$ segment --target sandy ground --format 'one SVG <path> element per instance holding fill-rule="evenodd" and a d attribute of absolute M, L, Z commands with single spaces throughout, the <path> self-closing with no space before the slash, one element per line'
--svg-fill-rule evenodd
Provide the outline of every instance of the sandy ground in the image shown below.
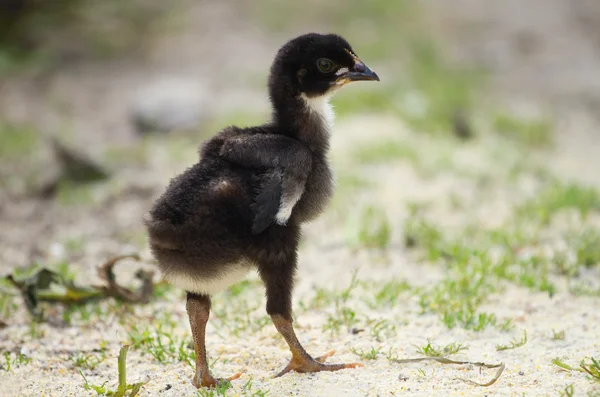
<path fill-rule="evenodd" d="M 510 285 L 489 297 L 484 307 L 500 317 L 512 319 L 516 328 L 508 333 L 492 328 L 479 332 L 446 328 L 436 314 L 421 314 L 416 296 L 407 290 L 393 305 L 374 309 L 365 304 L 373 298 L 373 288 L 357 288 L 345 304 L 356 312 L 364 332 L 331 334 L 323 329 L 329 315 L 336 312 L 334 301 L 311 307 L 318 286 L 337 295 L 349 285 L 354 270 L 359 280 L 379 285 L 386 280 L 402 280 L 414 287 L 429 285 L 445 276 L 442 266 L 427 264 L 402 247 L 402 221 L 406 218 L 408 201 L 433 201 L 431 216 L 448 225 L 464 223 L 466 214 L 453 212 L 447 205 L 448 195 L 458 192 L 473 203 L 470 217 L 485 222 L 501 222 L 514 201 L 527 195 L 528 186 L 501 185 L 487 201 L 479 202 L 475 181 L 451 171 L 438 173 L 432 178 L 422 178 L 411 165 L 400 162 L 378 167 L 361 167 L 353 161 L 354 149 L 366 142 L 393 137 L 413 143 L 423 152 L 444 150 L 444 142 L 433 142 L 409 132 L 401 121 L 391 117 L 375 115 L 341 119 L 337 121 L 332 148 L 333 165 L 339 177 L 360 174 L 375 183 L 369 190 L 355 191 L 338 190 L 338 203 L 305 229 L 295 299 L 297 334 L 307 350 L 316 356 L 334 348 L 337 352 L 329 361 L 363 362 L 365 367 L 333 373 L 293 374 L 271 379 L 288 361 L 287 347 L 265 316 L 263 291 L 255 274 L 248 276 L 254 282 L 236 298 L 225 292 L 214 297 L 214 311 L 208 329 L 207 344 L 215 375 L 227 376 L 241 370 L 242 376 L 227 394 L 252 396 L 261 389 L 269 396 L 392 396 L 396 395 L 527 396 L 557 396 L 571 383 L 579 396 L 599 388 L 583 374 L 562 371 L 550 363 L 557 356 L 576 366 L 581 358 L 600 355 L 600 300 L 590 297 L 576 297 L 561 289 L 553 296 Z M 28 200 L 12 203 L 1 214 L 3 227 L 0 233 L 2 273 L 39 259 L 48 264 L 68 260 L 82 285 L 97 281 L 94 268 L 113 255 L 135 252 L 142 254 L 141 263 L 126 262 L 118 268 L 127 283 L 138 266 L 153 268 L 140 223 L 143 214 L 171 176 L 195 161 L 196 153 L 190 148 L 171 150 L 162 140 L 150 140 L 140 162 L 118 169 L 109 191 L 95 188 L 93 202 L 70 207 Z M 23 353 L 31 362 L 0 373 L 0 396 L 94 396 L 98 393 L 85 389 L 80 369 L 91 384 L 117 389 L 116 361 L 120 345 L 129 342 L 133 324 L 154 334 L 160 324 L 169 324 L 169 332 L 178 343 L 191 341 L 182 291 L 170 291 L 162 298 L 145 306 L 134 306 L 125 314 L 112 303 L 103 303 L 89 321 L 75 314 L 71 326 L 61 320 L 62 308 L 49 309 L 50 322 L 38 325 L 33 335 L 29 320 L 21 305 L 7 320 L 8 327 L 0 331 L 0 352 Z M 231 83 L 246 77 L 236 69 L 249 55 L 262 61 L 246 64 L 248 74 L 263 70 L 278 41 L 241 22 L 237 13 L 225 5 L 208 13 L 202 8 L 193 17 L 203 21 L 203 29 L 215 35 L 223 18 L 239 22 L 239 30 L 222 40 L 240 50 L 231 52 L 215 49 L 209 34 L 199 41 L 197 32 L 188 31 L 164 41 L 146 70 L 122 64 L 122 69 L 73 69 L 54 78 L 51 92 L 60 93 L 73 114 L 74 140 L 82 142 L 95 154 L 116 141 L 128 146 L 137 141 L 126 116 L 130 98 L 147 79 L 176 74 L 206 85 L 199 64 L 236 77 L 225 81 Z M 539 161 L 558 175 L 600 187 L 597 124 L 593 114 L 562 109 L 558 129 L 558 150 L 540 155 Z M 148 381 L 141 391 L 140 396 L 198 396 L 190 382 L 193 370 L 185 361 L 158 362 L 143 349 L 131 349 L 127 362 L 129 382 Z M 494 385 L 484 388 L 461 382 L 457 377 L 484 383 L 494 376 L 495 369 L 480 369 L 471 365 L 450 366 L 434 363 L 400 364 L 390 362 L 383 353 L 392 352 L 399 358 L 419 357 L 415 345 L 424 346 L 429 339 L 439 346 L 455 342 L 470 346 L 453 359 L 506 364 L 506 370 Z M 385 252 L 352 249 L 353 221 L 363 206 L 373 204 L 384 210 L 391 221 L 393 245 Z M 39 113 L 36 121 L 49 130 L 62 123 L 62 117 L 45 108 L 46 97 L 35 98 L 35 88 L 16 80 L 5 93 L 2 110 L 16 119 L 28 119 Z M 466 168 L 496 170 L 500 166 L 488 157 L 494 142 L 484 141 L 458 148 L 452 161 Z M 217 89 L 216 109 L 231 109 L 252 94 L 258 111 L 267 110 L 263 92 L 242 85 Z M 78 368 L 73 359 L 82 353 L 98 356 L 102 347 L 106 357 L 94 368 Z M 529 341 L 521 348 L 497 352 L 495 347 L 520 336 L 526 329 Z M 370 331 L 370 321 L 386 320 L 396 328 L 377 338 Z M 350 349 L 367 350 L 380 347 L 382 353 L 374 360 L 363 360 Z M 565 340 L 551 340 L 553 330 L 566 332 Z M 247 313 L 248 319 L 238 320 L 235 313 Z M 251 379 L 251 392 L 241 389 Z"/>
<path fill-rule="evenodd" d="M 304 375 L 294 373 L 278 379 L 271 378 L 286 362 L 288 355 L 285 345 L 270 323 L 257 328 L 252 321 L 265 321 L 263 292 L 256 275 L 250 274 L 251 286 L 236 298 L 224 293 L 214 296 L 215 313 L 226 311 L 225 317 L 213 314 L 208 330 L 207 340 L 215 374 L 223 376 L 242 371 L 242 378 L 236 381 L 230 395 L 244 395 L 241 387 L 251 378 L 254 390 L 268 391 L 269 396 L 316 396 L 471 395 L 476 396 L 555 395 L 572 383 L 578 394 L 593 389 L 594 384 L 584 376 L 559 370 L 549 362 L 556 357 L 585 357 L 599 350 L 600 332 L 596 326 L 600 320 L 598 298 L 575 297 L 562 290 L 552 297 L 509 285 L 500 293 L 491 296 L 485 306 L 502 318 L 512 318 L 516 328 L 508 333 L 493 329 L 477 332 L 445 328 L 438 316 L 421 314 L 415 296 L 407 292 L 388 308 L 373 309 L 364 304 L 373 298 L 373 288 L 357 288 L 347 303 L 360 317 L 360 324 L 368 324 L 367 319 L 388 321 L 396 328 L 378 339 L 367 331 L 355 334 L 343 330 L 335 336 L 323 330 L 328 315 L 336 309 L 331 302 L 312 309 L 303 309 L 299 302 L 310 303 L 315 297 L 315 286 L 338 293 L 349 285 L 352 273 L 356 270 L 358 280 L 379 284 L 390 279 L 404 280 L 412 286 L 425 286 L 443 277 L 443 268 L 425 264 L 398 244 L 400 236 L 394 236 L 394 245 L 385 253 L 363 250 L 356 252 L 347 244 L 347 220 L 353 216 L 352 212 L 340 217 L 333 209 L 307 228 L 300 256 L 300 266 L 295 304 L 299 339 L 315 356 L 334 348 L 338 353 L 331 360 L 362 361 L 366 367 L 338 372 Z M 103 304 L 103 312 L 84 322 L 75 315 L 73 325 L 62 324 L 59 309 L 50 310 L 53 325 L 45 323 L 36 328 L 41 337 L 32 337 L 24 309 L 19 309 L 9 320 L 9 327 L 0 331 L 2 351 L 21 352 L 31 358 L 31 363 L 1 374 L 0 385 L 3 396 L 80 396 L 97 394 L 83 389 L 84 382 L 72 360 L 81 352 L 97 355 L 101 345 L 106 348 L 106 358 L 94 369 L 82 369 L 90 384 L 116 386 L 116 357 L 121 343 L 128 343 L 132 323 L 154 332 L 167 317 L 173 324 L 169 332 L 180 342 L 190 338 L 183 296 L 179 290 L 149 305 L 132 307 L 133 312 L 123 324 L 114 310 Z M 380 174 L 375 189 L 352 199 L 352 209 L 379 202 L 388 213 L 395 231 L 405 216 L 405 202 L 438 198 L 434 216 L 451 225 L 455 221 L 444 207 L 443 198 L 460 187 L 468 198 L 474 186 L 453 175 L 440 175 L 425 184 L 408 165 L 388 165 Z M 141 390 L 140 396 L 193 396 L 196 391 L 190 383 L 192 368 L 183 362 L 159 363 L 143 350 L 132 349 L 127 362 L 129 380 L 150 380 Z M 95 235 L 97 218 L 80 219 L 72 213 L 71 225 L 61 228 L 63 236 L 78 234 L 85 241 L 82 255 L 71 263 L 80 272 L 77 280 L 82 283 L 95 278 L 92 268 L 108 255 L 129 252 L 140 248 L 115 241 L 115 237 Z M 487 389 L 470 385 L 455 378 L 485 382 L 493 377 L 495 369 L 482 370 L 470 365 L 450 366 L 433 363 L 397 364 L 389 361 L 382 353 L 391 351 L 399 358 L 418 357 L 416 346 L 424 346 L 429 338 L 439 347 L 452 342 L 467 344 L 469 348 L 453 358 L 490 363 L 506 363 L 506 370 L 497 383 Z M 401 123 L 392 118 L 370 116 L 340 121 L 337 125 L 332 155 L 337 170 L 349 171 L 352 148 L 365 140 L 362 132 L 365 126 L 375 126 L 382 136 L 410 136 Z M 119 217 L 128 214 L 120 226 L 139 230 L 139 220 L 147 203 L 135 198 L 112 205 L 111 213 Z M 528 343 L 519 349 L 497 352 L 494 346 L 507 343 L 523 331 L 527 331 Z M 481 162 L 481 146 L 460 149 L 461 161 Z M 366 350 L 380 347 L 382 354 L 375 360 L 362 360 L 349 349 Z M 493 200 L 474 211 L 483 219 L 493 209 L 502 212 Z M 235 314 L 247 310 L 250 321 L 235 333 L 231 328 L 240 323 Z M 125 282 L 137 266 L 131 262 L 121 266 Z M 566 332 L 565 341 L 551 340 L 553 330 Z M 152 263 L 148 250 L 142 247 L 143 265 Z M 72 208 L 55 211 L 68 218 Z"/>

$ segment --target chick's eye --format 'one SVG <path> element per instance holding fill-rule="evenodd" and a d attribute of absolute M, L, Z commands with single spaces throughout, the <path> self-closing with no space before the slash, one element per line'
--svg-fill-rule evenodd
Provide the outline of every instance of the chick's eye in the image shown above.
<path fill-rule="evenodd" d="M 333 71 L 334 67 L 334 63 L 330 60 L 325 58 L 320 58 L 317 62 L 318 67 L 321 72 L 326 73 Z"/>

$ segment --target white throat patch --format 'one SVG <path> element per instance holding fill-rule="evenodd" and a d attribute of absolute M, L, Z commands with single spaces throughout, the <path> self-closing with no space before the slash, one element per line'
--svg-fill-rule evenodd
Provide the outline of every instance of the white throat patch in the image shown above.
<path fill-rule="evenodd" d="M 302 98 L 311 112 L 317 115 L 322 119 L 326 132 L 330 134 L 332 133 L 335 116 L 332 105 L 329 102 L 330 97 L 326 95 L 315 97 L 308 97 L 304 94 L 300 94 Z"/>

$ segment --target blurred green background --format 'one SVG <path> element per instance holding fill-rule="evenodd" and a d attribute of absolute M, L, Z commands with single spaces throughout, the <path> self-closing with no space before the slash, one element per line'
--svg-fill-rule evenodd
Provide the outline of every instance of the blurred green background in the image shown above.
<path fill-rule="evenodd" d="M 0 221 L 13 226 L 0 231 L 4 267 L 20 266 L 54 257 L 81 258 L 90 263 L 104 252 L 145 249 L 145 235 L 140 218 L 171 177 L 195 161 L 200 142 L 229 124 L 250 125 L 268 120 L 270 111 L 265 88 L 269 66 L 277 49 L 290 38 L 309 31 L 335 32 L 347 38 L 361 58 L 381 75 L 381 84 L 356 84 L 332 98 L 338 120 L 332 157 L 338 171 L 338 193 L 329 212 L 351 246 L 384 248 L 409 238 L 417 208 L 429 205 L 414 198 L 430 184 L 450 176 L 451 207 L 461 207 L 461 190 L 484 195 L 495 189 L 514 190 L 523 178 L 531 178 L 537 190 L 554 189 L 569 202 L 570 182 L 584 185 L 578 192 L 600 185 L 600 176 L 588 164 L 597 160 L 598 139 L 596 115 L 600 57 L 594 50 L 600 30 L 593 19 L 598 6 L 591 2 L 530 1 L 526 9 L 538 17 L 532 22 L 514 0 L 500 4 L 466 0 L 452 6 L 442 1 L 373 0 L 284 2 L 204 1 L 70 0 L 47 2 L 31 0 L 3 0 L 0 21 Z M 416 185 L 400 198 L 389 186 L 396 183 L 390 175 L 399 172 L 414 176 Z M 91 239 L 99 245 L 92 254 L 87 248 Z M 356 208 L 354 197 L 369 197 Z M 527 188 L 514 196 L 528 199 Z"/>
<path fill-rule="evenodd" d="M 3 0 L 0 18 L 0 131 L 3 186 L 13 186 L 22 193 L 43 183 L 33 162 L 43 154 L 24 156 L 51 138 L 86 147 L 91 154 L 122 160 L 121 150 L 138 152 L 147 131 L 193 130 L 194 143 L 229 123 L 251 123 L 263 121 L 269 114 L 264 87 L 268 68 L 277 47 L 294 35 L 309 31 L 336 32 L 347 38 L 366 62 L 376 68 L 383 77 L 383 84 L 354 87 L 333 99 L 338 116 L 374 113 L 396 116 L 417 133 L 437 135 L 452 134 L 466 139 L 491 131 L 526 146 L 545 147 L 552 145 L 556 106 L 575 106 L 583 113 L 592 114 L 596 92 L 586 82 L 599 79 L 593 68 L 599 60 L 590 54 L 598 34 L 581 40 L 581 31 L 593 24 L 590 2 L 567 2 L 556 0 L 553 7 L 542 7 L 543 3 L 530 2 L 529 9 L 539 17 L 535 25 L 525 21 L 511 2 L 501 6 L 465 0 L 456 8 L 435 0 L 419 2 L 396 0 L 308 2 L 297 3 L 263 0 L 253 3 L 179 0 L 168 4 L 156 1 L 115 1 L 67 0 L 52 2 L 29 0 Z M 574 28 L 564 26 L 564 32 L 556 31 L 556 18 L 567 6 L 571 12 L 558 22 L 579 24 Z M 580 68 L 592 76 L 578 73 L 567 60 L 572 56 L 584 57 Z M 547 32 L 565 42 L 577 41 L 576 49 L 554 44 Z M 17 163 L 24 163 L 17 182 L 9 180 Z M 180 136 L 164 144 L 177 146 Z"/>

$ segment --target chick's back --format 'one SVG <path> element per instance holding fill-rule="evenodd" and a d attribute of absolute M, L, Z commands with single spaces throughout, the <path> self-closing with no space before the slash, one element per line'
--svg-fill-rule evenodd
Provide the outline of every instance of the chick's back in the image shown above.
<path fill-rule="evenodd" d="M 157 244 L 165 248 L 182 249 L 187 244 L 202 240 L 250 234 L 253 217 L 251 207 L 258 183 L 264 170 L 245 168 L 222 159 L 218 154 L 223 143 L 229 138 L 244 132 L 240 129 L 228 128 L 206 142 L 201 149 L 199 162 L 171 180 L 166 190 L 156 201 L 144 220 L 148 230 L 151 244 Z"/>

